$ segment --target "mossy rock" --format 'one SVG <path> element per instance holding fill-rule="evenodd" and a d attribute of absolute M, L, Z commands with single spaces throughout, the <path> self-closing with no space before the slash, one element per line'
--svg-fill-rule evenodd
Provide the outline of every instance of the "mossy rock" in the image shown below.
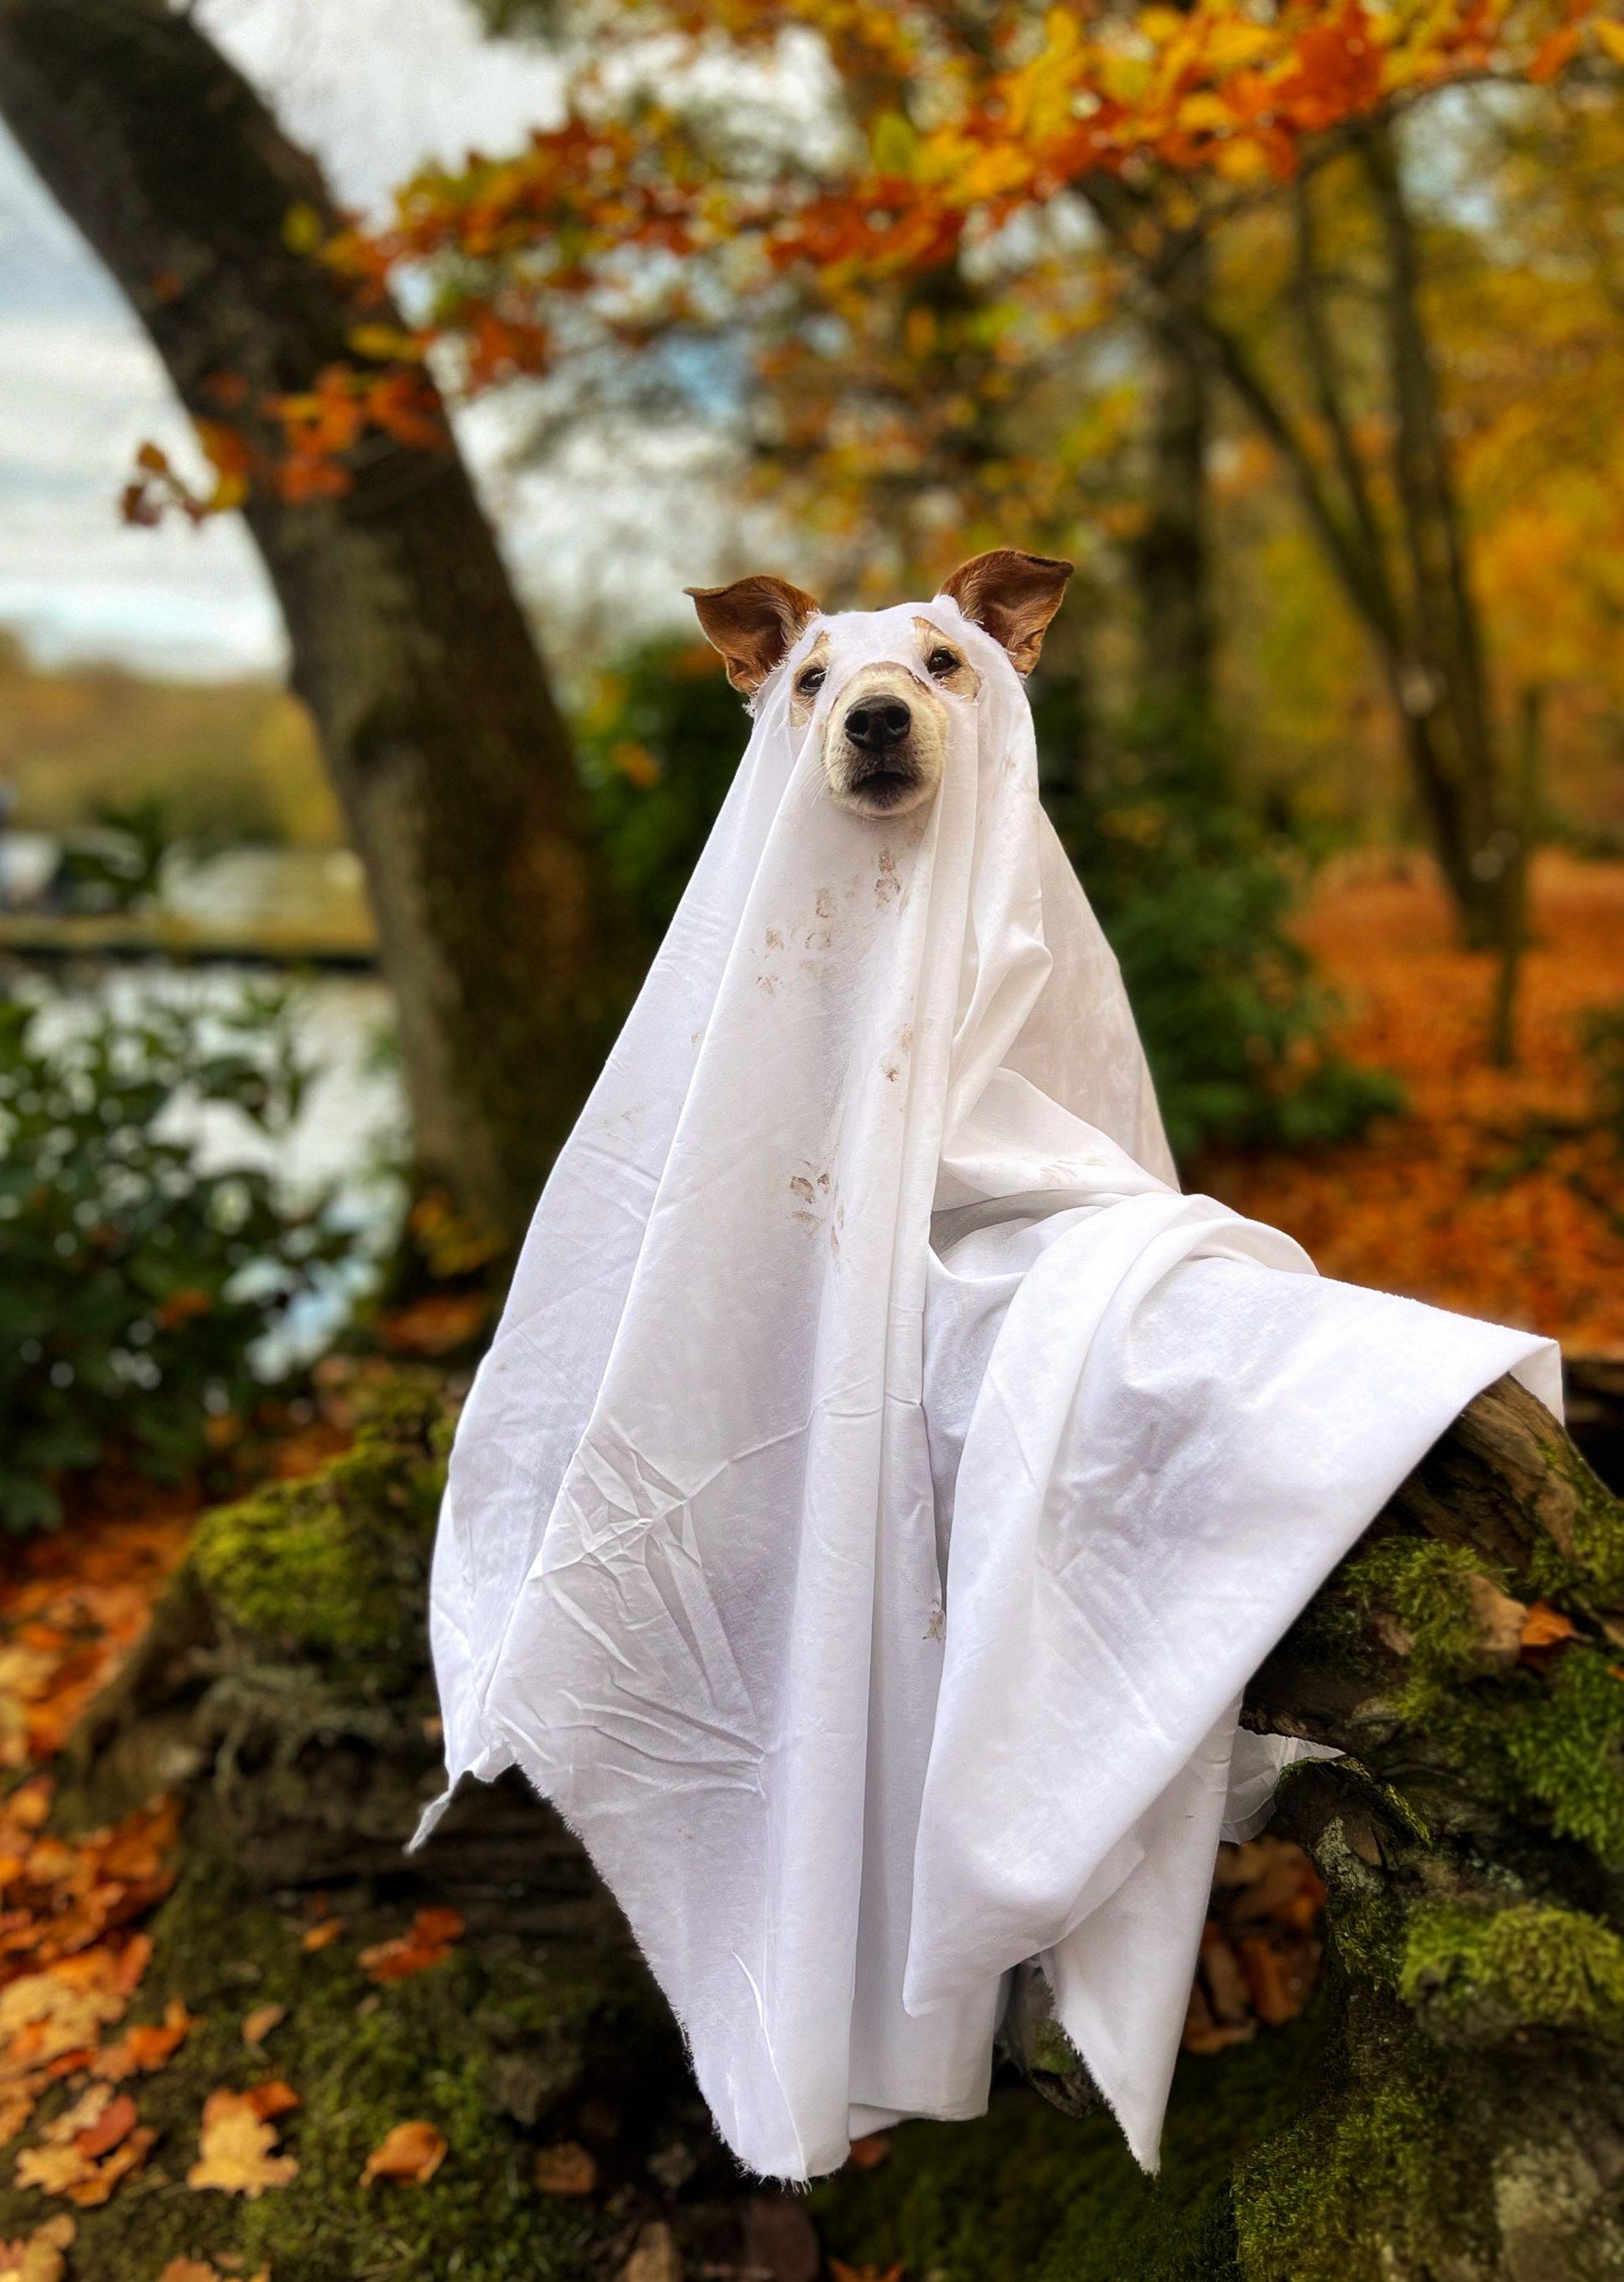
<path fill-rule="evenodd" d="M 423 1663 L 427 1574 L 451 1429 L 444 1394 L 431 1383 L 401 1379 L 375 1395 L 350 1449 L 310 1476 L 268 1486 L 252 1496 L 205 1515 L 190 1550 L 189 1563 L 223 1624 L 245 1643 L 275 1656 L 296 1656 L 338 1673 L 357 1696 L 377 1698 L 397 1691 Z"/>

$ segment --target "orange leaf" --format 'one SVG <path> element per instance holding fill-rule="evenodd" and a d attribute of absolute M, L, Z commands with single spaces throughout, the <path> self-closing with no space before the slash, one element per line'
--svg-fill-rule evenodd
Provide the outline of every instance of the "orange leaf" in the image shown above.
<path fill-rule="evenodd" d="M 344 1930 L 343 1920 L 331 1916 L 309 1928 L 301 1937 L 301 1948 L 309 1952 L 319 1952 L 340 1937 Z"/>
<path fill-rule="evenodd" d="M 358 1962 L 374 1982 L 385 1983 L 409 1976 L 444 1960 L 463 1930 L 463 1921 L 456 1911 L 443 1907 L 418 1910 L 408 1934 L 362 1950 Z"/>
<path fill-rule="evenodd" d="M 850 2150 L 849 2160 L 859 2171 L 874 2169 L 885 2161 L 891 2149 L 891 2139 L 882 2132 L 860 2137 L 852 2142 Z"/>
<path fill-rule="evenodd" d="M 368 2158 L 359 2182 L 364 2189 L 378 2179 L 400 2185 L 422 2185 L 431 2178 L 441 2165 L 448 2147 L 445 2135 L 429 2123 L 415 2120 L 396 2124 Z"/>
<path fill-rule="evenodd" d="M 1577 1627 L 1568 1617 L 1542 1601 L 1532 1604 L 1519 1633 L 1520 1659 L 1539 1668 L 1577 1635 Z"/>
<path fill-rule="evenodd" d="M 151 2073 L 167 2063 L 195 2023 L 181 1999 L 174 1997 L 168 2001 L 162 2023 L 141 2025 L 128 2030 L 118 2042 L 101 2050 L 92 2063 L 91 2074 L 105 2081 L 117 2082 L 135 2073 Z"/>

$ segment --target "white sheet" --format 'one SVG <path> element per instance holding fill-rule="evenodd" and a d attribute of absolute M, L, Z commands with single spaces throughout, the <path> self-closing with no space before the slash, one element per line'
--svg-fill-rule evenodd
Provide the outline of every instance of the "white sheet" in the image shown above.
<path fill-rule="evenodd" d="M 1117 968 L 1038 804 L 1030 709 L 1002 650 L 944 598 L 923 609 L 974 660 L 980 695 L 954 698 L 947 773 L 931 806 L 900 821 L 859 819 L 825 794 L 815 729 L 857 665 L 899 654 L 922 608 L 815 621 L 758 695 L 750 749 L 664 947 L 540 1204 L 504 1316 L 462 1418 L 436 1554 L 431 1618 L 452 1782 L 517 1764 L 578 1831 L 618 1898 L 684 2030 L 719 2130 L 751 2171 L 799 2180 L 841 2163 L 851 2136 L 897 2115 L 972 2115 L 984 2106 L 1004 1969 L 1042 1954 L 1061 2014 L 1143 2162 L 1153 2166 L 1225 1798 L 1244 1680 L 1400 1479 L 1472 1394 L 1508 1369 L 1557 1403 L 1555 1354 L 1539 1339 L 1317 1279 L 1294 1244 L 1205 1199 L 1179 1196 Z M 797 658 L 827 631 L 830 667 L 811 729 L 791 726 L 788 688 Z"/>

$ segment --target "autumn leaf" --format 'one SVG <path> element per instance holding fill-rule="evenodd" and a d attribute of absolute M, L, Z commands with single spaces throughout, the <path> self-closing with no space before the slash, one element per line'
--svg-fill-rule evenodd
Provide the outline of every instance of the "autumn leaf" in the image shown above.
<path fill-rule="evenodd" d="M 342 1936 L 344 1929 L 343 1921 L 337 1917 L 330 1917 L 307 1929 L 301 1937 L 301 1948 L 307 1952 L 315 1953 L 324 1949 Z"/>
<path fill-rule="evenodd" d="M 463 1931 L 463 1921 L 455 1910 L 441 1907 L 422 1909 L 416 1913 L 410 1930 L 404 1936 L 376 1944 L 361 1952 L 358 1962 L 374 1982 L 385 1983 L 409 1976 L 444 1960 Z"/>
<path fill-rule="evenodd" d="M 543 2193 L 563 2197 L 590 2195 L 597 2185 L 598 2167 L 590 2151 L 575 2141 L 563 2141 L 538 2150 L 532 2173 L 535 2186 Z"/>
<path fill-rule="evenodd" d="M 901 2261 L 883 2269 L 873 2265 L 855 2266 L 832 2256 L 828 2262 L 829 2282 L 903 2282 L 905 2268 Z"/>
<path fill-rule="evenodd" d="M 35 2186 L 48 2193 L 66 2196 L 83 2208 L 105 2204 L 120 2180 L 141 2164 L 157 2136 L 152 2131 L 137 2127 L 136 2104 L 127 2094 L 115 2095 L 106 2084 L 92 2084 L 70 2107 L 44 2128 L 36 2146 L 24 2150 L 18 2159 L 15 2177 L 19 2186 Z"/>
<path fill-rule="evenodd" d="M 399 2185 L 422 2185 L 433 2177 L 443 2161 L 448 2147 L 445 2135 L 430 2123 L 411 2120 L 394 2126 L 368 2158 L 359 2182 L 364 2189 L 378 2179 Z"/>
<path fill-rule="evenodd" d="M 1521 1662 L 1542 1670 L 1559 1651 L 1578 1636 L 1578 1628 L 1566 1615 L 1542 1601 L 1530 1606 L 1519 1634 Z"/>
<path fill-rule="evenodd" d="M 91 2074 L 110 2082 L 118 2082 L 134 2074 L 152 2073 L 167 2064 L 196 2022 L 179 1997 L 169 1999 L 161 2023 L 138 2025 L 127 2030 L 121 2039 L 98 2052 L 91 2064 Z"/>
<path fill-rule="evenodd" d="M 261 2046 L 268 2034 L 281 2023 L 287 2014 L 287 2006 L 276 2002 L 268 2002 L 252 2009 L 245 2018 L 242 2025 L 241 2035 L 244 2045 L 253 2050 Z"/>
<path fill-rule="evenodd" d="M 881 2132 L 860 2137 L 851 2143 L 849 2160 L 857 2169 L 865 2170 L 874 2169 L 885 2161 L 891 2150 L 890 2137 Z"/>
<path fill-rule="evenodd" d="M 275 2153 L 278 2134 L 271 2119 L 299 2105 L 298 2095 L 284 2084 L 271 2083 L 243 2093 L 222 2087 L 210 2093 L 203 2107 L 199 2139 L 199 2159 L 187 2173 L 187 2185 L 195 2190 L 214 2189 L 254 2199 L 269 2188 L 288 2185 L 299 2168 L 294 2156 Z"/>
<path fill-rule="evenodd" d="M 0 2242 L 0 2282 L 60 2282 L 66 2271 L 66 2252 L 76 2234 L 76 2225 L 72 2217 L 63 2213 L 48 2219 L 26 2238 Z"/>

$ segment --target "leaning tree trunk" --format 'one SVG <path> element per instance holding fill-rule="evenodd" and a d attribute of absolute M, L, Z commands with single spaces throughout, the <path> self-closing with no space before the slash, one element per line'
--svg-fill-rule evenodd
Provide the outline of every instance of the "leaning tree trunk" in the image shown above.
<path fill-rule="evenodd" d="M 287 620 L 294 686 L 308 705 L 369 884 L 399 1021 L 417 1163 L 472 1215 L 513 1234 L 596 1067 L 622 996 L 628 949 L 591 850 L 566 734 L 493 537 L 425 375 L 414 383 L 431 439 L 419 446 L 376 431 L 343 456 L 350 486 L 337 496 L 292 501 L 276 479 L 286 446 L 271 400 L 307 392 L 326 368 L 366 368 L 366 346 L 400 322 L 323 258 L 341 222 L 317 165 L 283 135 L 268 108 L 187 14 L 159 0 L 0 0 L 0 116 L 133 304 L 190 415 L 235 433 L 258 470 L 243 511 Z"/>
<path fill-rule="evenodd" d="M 1011 2079 L 982 2123 L 906 2127 L 880 2169 L 848 2169 L 809 2205 L 827 2250 L 853 2266 L 972 2282 L 1575 2282 L 1624 2273 L 1624 1513 L 1541 1408 L 1508 1380 L 1477 1400 L 1418 1469 L 1252 1685 L 1247 1719 L 1334 1743 L 1348 1755 L 1288 1776 L 1278 1824 L 1309 1849 L 1328 1889 L 1325 1972 L 1310 2016 L 1219 2060 L 1185 2060 L 1157 2186 L 1137 2176 L 1079 2065 L 1027 1992 L 1007 2030 L 1012 2059 L 1049 2105 Z M 205 2250 L 311 2282 L 455 2273 L 673 2281 L 684 2271 L 812 2282 L 810 2208 L 742 2184 L 705 2127 L 672 2033 L 620 1926 L 568 1834 L 513 1780 L 461 1799 L 423 1855 L 400 1854 L 439 1758 L 420 1634 L 442 1434 L 434 1394 L 404 1387 L 328 1471 L 209 1516 L 143 1648 L 81 1727 L 67 1813 L 104 1819 L 164 1785 L 189 1800 L 182 1883 L 155 1920 L 156 1952 L 138 2002 L 153 2016 L 171 1994 L 206 2018 L 167 2070 L 136 2090 L 172 2182 L 194 2143 L 200 2100 L 219 2083 L 284 2076 L 306 2103 L 287 2128 L 299 2177 L 247 2205 L 152 2184 L 79 2215 L 74 2282 L 124 2282 Z M 369 1983 L 359 1952 L 426 1904 L 459 1910 L 469 1929 L 445 1962 L 400 1983 Z M 359 2187 L 361 2164 L 392 2123 L 435 2123 L 451 2143 L 442 2170 L 408 2195 Z M 241 2018 L 267 2001 L 289 2007 L 264 2056 L 243 2054 Z M 590 2191 L 560 2200 L 530 2185 L 538 2145 L 555 2180 L 573 2163 Z M 0 2190 L 0 2239 L 39 2219 L 34 2199 Z M 339 1937 L 307 1949 L 318 1909 L 343 1921 Z"/>

